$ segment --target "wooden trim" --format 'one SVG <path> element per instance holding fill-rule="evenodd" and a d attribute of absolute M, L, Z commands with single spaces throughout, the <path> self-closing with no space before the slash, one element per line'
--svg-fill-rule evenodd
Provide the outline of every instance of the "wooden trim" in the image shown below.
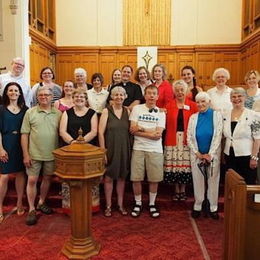
<path fill-rule="evenodd" d="M 240 51 L 249 45 L 250 45 L 257 41 L 260 41 L 260 28 L 257 30 L 249 36 L 243 40 L 241 44 L 240 45 Z"/>

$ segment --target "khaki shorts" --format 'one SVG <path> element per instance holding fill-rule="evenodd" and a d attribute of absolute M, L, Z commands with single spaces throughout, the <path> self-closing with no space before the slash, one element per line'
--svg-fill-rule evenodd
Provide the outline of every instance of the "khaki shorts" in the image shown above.
<path fill-rule="evenodd" d="M 53 175 L 54 171 L 54 160 L 50 161 L 44 161 L 32 160 L 32 166 L 30 168 L 26 168 L 27 175 L 30 176 L 39 176 L 39 175 L 41 171 L 43 175 Z"/>
<path fill-rule="evenodd" d="M 150 152 L 143 151 L 133 150 L 132 154 L 131 165 L 131 181 L 142 181 L 144 180 L 145 172 L 145 170 L 147 174 L 147 178 L 149 182 L 159 182 L 163 180 L 163 162 L 164 158 L 162 153 Z"/>

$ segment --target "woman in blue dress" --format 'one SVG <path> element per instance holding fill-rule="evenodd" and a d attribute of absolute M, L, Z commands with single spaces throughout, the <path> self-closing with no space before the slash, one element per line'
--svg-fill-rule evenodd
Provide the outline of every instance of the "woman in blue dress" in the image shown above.
<path fill-rule="evenodd" d="M 15 182 L 16 189 L 17 193 L 17 215 L 23 215 L 24 211 L 22 201 L 24 190 L 25 182 L 24 169 L 22 151 L 20 143 L 20 130 L 24 115 L 27 109 L 24 98 L 22 90 L 19 84 L 14 82 L 11 82 L 7 84 L 5 89 L 3 93 L 2 102 L 2 106 L 0 106 L 0 173 L 0 223 L 4 220 L 3 209 L 3 201 L 5 197 L 7 191 L 9 176 L 14 173 L 16 177 Z"/>

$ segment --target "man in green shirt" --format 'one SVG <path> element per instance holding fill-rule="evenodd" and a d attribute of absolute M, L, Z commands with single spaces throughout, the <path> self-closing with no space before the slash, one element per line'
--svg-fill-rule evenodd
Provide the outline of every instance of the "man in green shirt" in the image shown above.
<path fill-rule="evenodd" d="M 59 123 L 61 115 L 61 112 L 54 108 L 51 104 L 53 96 L 53 90 L 47 87 L 43 87 L 37 92 L 38 105 L 26 111 L 21 130 L 21 142 L 23 151 L 24 163 L 26 167 L 26 171 L 28 176 L 27 191 L 27 195 L 29 206 L 29 212 L 26 221 L 26 225 L 33 225 L 37 223 L 37 220 L 35 206 L 35 201 L 37 193 L 37 183 L 40 172 L 42 172 L 43 177 L 40 189 L 40 194 L 37 209 L 46 214 L 50 214 L 54 211 L 47 206 L 45 202 L 51 181 L 51 178 L 54 171 L 54 158 L 52 151 L 58 147 L 58 135 Z"/>

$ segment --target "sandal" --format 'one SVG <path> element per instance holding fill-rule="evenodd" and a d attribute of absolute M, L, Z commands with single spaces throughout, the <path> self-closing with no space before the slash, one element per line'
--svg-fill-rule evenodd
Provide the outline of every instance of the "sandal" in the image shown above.
<path fill-rule="evenodd" d="M 2 214 L 0 214 L 0 225 L 4 220 L 4 215 Z"/>
<path fill-rule="evenodd" d="M 53 211 L 44 201 L 44 203 L 40 205 L 38 203 L 37 210 L 39 210 L 43 213 L 47 215 L 49 215 L 53 213 Z"/>
<path fill-rule="evenodd" d="M 123 207 L 118 207 L 118 210 L 121 215 L 124 216 L 128 215 L 128 214 L 127 210 Z"/>
<path fill-rule="evenodd" d="M 183 192 L 179 194 L 181 202 L 182 201 L 183 201 L 187 200 L 187 196 L 185 192 Z"/>
<path fill-rule="evenodd" d="M 173 201 L 179 201 L 180 199 L 180 193 L 175 193 L 175 195 L 173 197 Z"/>
<path fill-rule="evenodd" d="M 150 215 L 152 218 L 158 218 L 160 215 L 159 209 L 154 205 L 149 205 L 149 209 Z"/>
<path fill-rule="evenodd" d="M 111 207 L 106 207 L 105 211 L 104 212 L 104 216 L 107 217 L 111 217 L 112 216 L 112 212 Z"/>
<path fill-rule="evenodd" d="M 134 217 L 139 217 L 141 215 L 142 209 L 142 205 L 135 204 L 131 212 L 131 216 Z"/>
<path fill-rule="evenodd" d="M 26 210 L 22 207 L 17 207 L 16 213 L 19 217 L 20 216 L 24 215 L 25 211 Z"/>

